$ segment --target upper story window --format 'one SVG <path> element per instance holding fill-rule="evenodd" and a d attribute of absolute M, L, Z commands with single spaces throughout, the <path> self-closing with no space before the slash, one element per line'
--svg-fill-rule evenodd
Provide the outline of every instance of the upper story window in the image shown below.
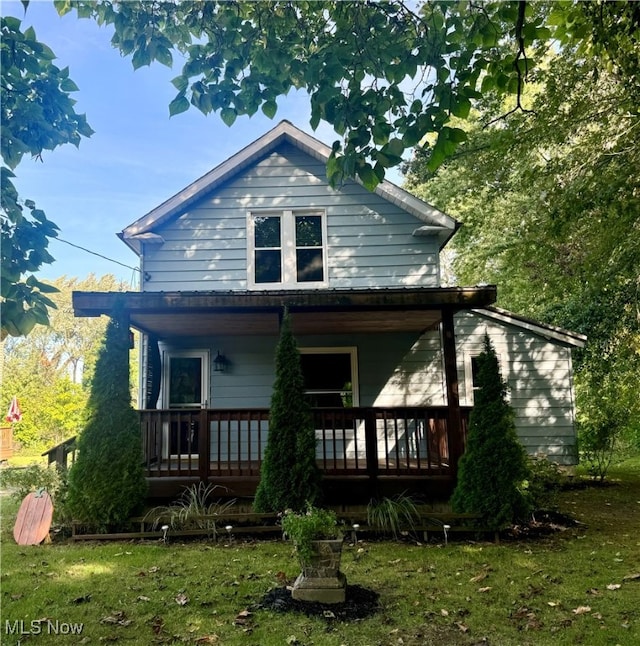
<path fill-rule="evenodd" d="M 297 210 L 285 210 L 281 211 L 262 211 L 249 213 L 247 230 L 248 250 L 248 287 L 260 287 L 266 289 L 272 286 L 285 287 L 310 287 L 327 286 L 326 249 L 326 217 L 323 211 Z"/>

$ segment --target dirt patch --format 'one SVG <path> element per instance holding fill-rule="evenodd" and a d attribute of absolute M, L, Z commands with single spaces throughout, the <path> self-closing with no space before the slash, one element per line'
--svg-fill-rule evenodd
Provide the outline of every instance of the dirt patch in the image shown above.
<path fill-rule="evenodd" d="M 348 585 L 346 591 L 346 598 L 343 603 L 331 604 L 326 604 L 296 600 L 292 598 L 290 589 L 283 587 L 275 588 L 266 593 L 260 601 L 251 608 L 252 611 L 268 609 L 277 612 L 291 612 L 304 614 L 310 617 L 322 617 L 329 620 L 350 621 L 367 618 L 380 610 L 378 593 L 357 585 Z"/>
<path fill-rule="evenodd" d="M 576 520 L 570 516 L 559 512 L 548 510 L 536 512 L 528 523 L 516 524 L 504 532 L 504 537 L 518 540 L 539 538 L 566 531 L 573 528 L 586 527 L 584 524 Z"/>

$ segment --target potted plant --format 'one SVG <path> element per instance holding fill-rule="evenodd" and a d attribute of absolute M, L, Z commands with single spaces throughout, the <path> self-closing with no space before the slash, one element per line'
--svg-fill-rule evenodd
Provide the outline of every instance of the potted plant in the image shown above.
<path fill-rule="evenodd" d="M 304 512 L 285 511 L 281 523 L 284 534 L 293 542 L 299 559 L 302 571 L 293 586 L 292 597 L 299 600 L 326 603 L 337 603 L 345 601 L 346 589 L 346 578 L 340 571 L 340 564 L 343 539 L 334 511 L 327 509 L 308 506 Z"/>

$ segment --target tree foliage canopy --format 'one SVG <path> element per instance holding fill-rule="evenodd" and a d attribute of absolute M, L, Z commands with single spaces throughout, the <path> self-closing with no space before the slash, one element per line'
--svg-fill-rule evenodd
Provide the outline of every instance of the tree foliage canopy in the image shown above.
<path fill-rule="evenodd" d="M 409 188 L 464 222 L 452 244 L 454 274 L 461 283 L 491 282 L 499 285 L 499 304 L 520 313 L 587 334 L 587 348 L 576 354 L 576 391 L 582 450 L 593 457 L 611 448 L 616 437 L 640 448 L 640 279 L 640 118 L 638 85 L 629 82 L 616 65 L 605 68 L 576 50 L 569 49 L 549 54 L 532 78 L 523 100 L 532 113 L 513 115 L 507 121 L 495 119 L 509 108 L 499 97 L 486 97 L 470 119 L 469 138 L 454 157 L 433 173 L 428 167 L 429 147 L 419 151 L 410 167 Z"/>
<path fill-rule="evenodd" d="M 326 171 L 331 182 L 338 183 L 345 177 L 356 177 L 372 190 L 412 147 L 431 136 L 428 166 L 433 171 L 469 137 L 464 123 L 476 102 L 489 94 L 513 95 L 516 109 L 522 109 L 522 95 L 525 82 L 550 46 L 572 49 L 625 80 L 638 92 L 638 33 L 640 6 L 636 3 L 595 1 L 591 2 L 455 2 L 431 0 L 419 6 L 400 0 L 382 2 L 348 1 L 282 1 L 266 2 L 195 0 L 179 2 L 87 0 L 53 0 L 60 14 L 75 10 L 78 16 L 114 27 L 112 42 L 138 68 L 156 61 L 171 67 L 177 58 L 185 61 L 173 82 L 177 93 L 168 110 L 172 116 L 194 107 L 205 114 L 216 111 L 228 126 L 240 116 L 255 114 L 259 109 L 270 118 L 277 114 L 278 101 L 294 88 L 309 93 L 313 129 L 322 121 L 330 124 L 338 135 Z M 65 142 L 75 143 L 92 133 L 83 115 L 75 114 L 70 93 L 77 90 L 67 71 L 52 64 L 54 54 L 14 17 L 2 17 L 2 155 L 2 272 L 3 336 L 27 334 L 37 322 L 46 324 L 51 301 L 33 272 L 52 259 L 47 250 L 48 239 L 56 235 L 57 228 L 32 201 L 20 199 L 11 180 L 15 166 L 26 153 L 36 156 Z"/>
<path fill-rule="evenodd" d="M 84 116 L 75 112 L 70 94 L 79 89 L 69 77 L 68 68 L 60 69 L 52 63 L 56 56 L 47 45 L 38 41 L 34 30 L 30 27 L 23 31 L 21 21 L 14 17 L 4 15 L 1 19 L 0 66 L 0 82 L 2 93 L 0 129 L 0 148 L 3 163 L 0 169 L 1 199 L 1 288 L 2 320 L 1 337 L 27 335 L 36 324 L 48 325 L 49 320 L 48 308 L 56 307 L 48 295 L 56 290 L 35 278 L 35 273 L 44 265 L 54 260 L 47 250 L 49 239 L 57 236 L 58 228 L 32 200 L 20 198 L 13 181 L 15 177 L 14 171 L 25 155 L 40 159 L 43 152 L 67 143 L 78 145 L 82 136 L 89 136 L 93 133 Z"/>
<path fill-rule="evenodd" d="M 543 52 L 551 42 L 578 46 L 586 53 L 611 61 L 628 77 L 638 72 L 629 43 L 640 20 L 638 9 L 621 3 L 592 3 L 598 7 L 585 7 L 583 2 L 455 2 L 433 0 L 419 5 L 399 0 L 381 2 L 347 1 L 249 2 L 245 1 L 129 2 L 55 0 L 60 14 L 76 9 L 79 16 L 114 26 L 112 44 L 138 68 L 156 61 L 171 67 L 176 57 L 185 60 L 180 73 L 173 81 L 177 94 L 169 108 L 173 116 L 193 106 L 205 114 L 216 111 L 227 125 L 232 125 L 238 116 L 255 114 L 259 109 L 270 118 L 277 114 L 278 100 L 293 89 L 304 89 L 310 97 L 312 129 L 325 120 L 341 138 L 335 143 L 326 173 L 333 183 L 354 175 L 371 189 L 384 177 L 385 170 L 400 163 L 404 154 L 431 132 L 436 135 L 428 163 L 434 169 L 466 139 L 466 131 L 453 120 L 468 118 L 474 101 L 491 91 L 515 95 L 519 104 L 526 76 L 535 69 Z"/>
<path fill-rule="evenodd" d="M 123 291 L 127 287 L 110 275 L 99 278 L 90 275 L 83 280 L 61 277 L 50 284 L 57 291 L 50 296 L 57 307 L 50 312 L 50 326 L 38 326 L 26 337 L 8 337 L 2 345 L 3 372 L 0 410 L 6 411 L 12 395 L 19 397 L 23 415 L 22 420 L 14 425 L 14 439 L 26 450 L 42 451 L 83 431 L 86 419 L 85 410 L 96 360 L 104 335 L 107 323 L 106 317 L 74 318 L 71 301 L 73 290 L 102 291 Z M 138 364 L 132 362 L 134 370 Z"/>

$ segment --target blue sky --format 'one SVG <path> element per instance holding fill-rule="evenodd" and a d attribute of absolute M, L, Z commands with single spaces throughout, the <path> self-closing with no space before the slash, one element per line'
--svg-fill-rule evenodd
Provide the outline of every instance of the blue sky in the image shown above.
<path fill-rule="evenodd" d="M 217 114 L 203 115 L 194 109 L 170 118 L 168 106 L 176 91 L 169 81 L 180 72 L 181 64 L 177 59 L 173 70 L 157 64 L 134 71 L 129 58 L 124 58 L 110 45 L 111 27 L 98 27 L 94 21 L 77 19 L 75 12 L 60 18 L 50 1 L 31 2 L 25 16 L 20 2 L 2 0 L 2 14 L 21 18 L 24 27 L 33 26 L 39 39 L 51 47 L 57 57 L 56 66 L 70 68 L 70 76 L 78 86 L 76 111 L 85 114 L 95 134 L 81 143 L 79 149 L 68 145 L 43 154 L 43 163 L 25 158 L 16 170 L 18 190 L 23 198 L 33 199 L 60 228 L 59 237 L 130 266 L 137 266 L 137 256 L 115 235 L 125 227 L 285 119 L 329 144 L 336 138 L 330 127 L 321 125 L 315 133 L 310 129 L 308 100 L 303 92 L 294 92 L 279 101 L 278 112 L 272 121 L 260 113 L 250 118 L 240 117 L 231 128 L 224 125 Z M 98 276 L 109 273 L 137 287 L 134 271 L 54 240 L 49 248 L 56 261 L 39 272 L 39 278 L 53 279 L 63 275 L 83 278 L 92 272 Z"/>

